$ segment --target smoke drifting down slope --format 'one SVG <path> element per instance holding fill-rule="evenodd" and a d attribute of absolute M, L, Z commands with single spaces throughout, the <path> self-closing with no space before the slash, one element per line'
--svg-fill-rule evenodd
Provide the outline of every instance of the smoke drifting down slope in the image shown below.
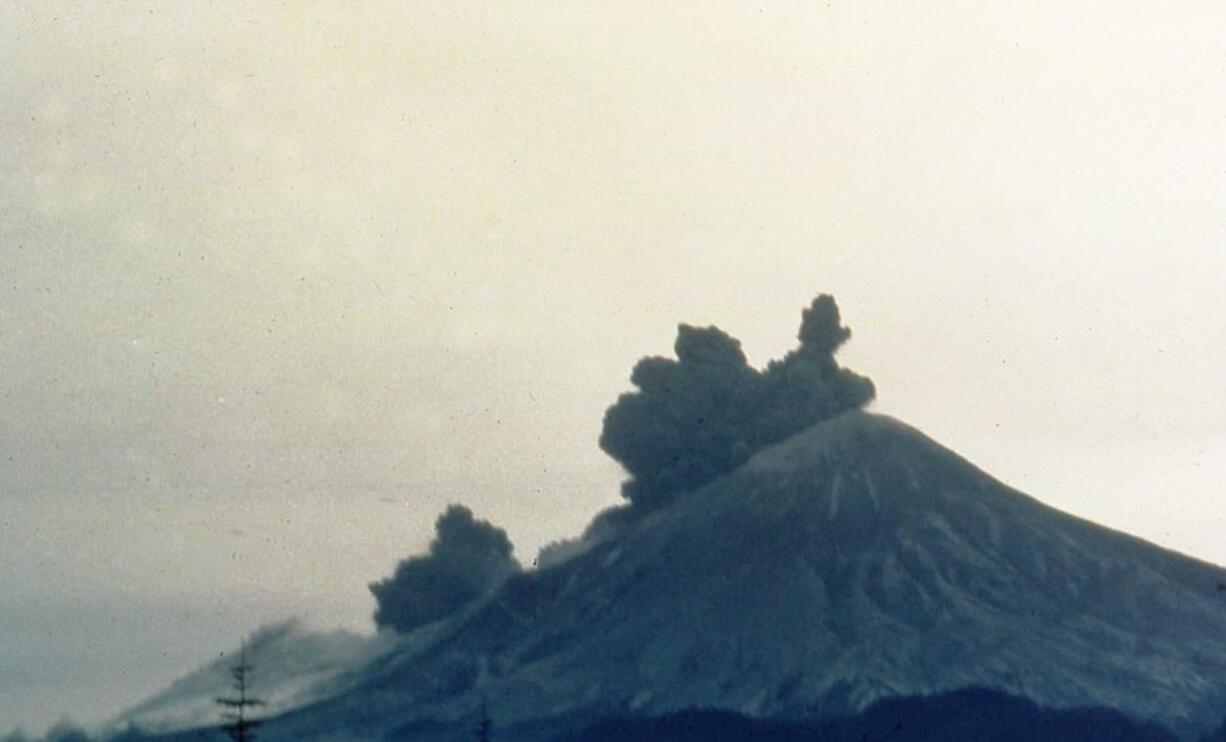
<path fill-rule="evenodd" d="M 1058 512 L 1001 484 L 922 434 L 890 418 L 854 411 L 829 420 L 756 455 L 745 465 L 554 568 L 512 576 L 491 598 L 451 618 L 409 633 L 395 649 L 362 668 L 346 691 L 273 721 L 263 731 L 267 739 L 302 739 L 335 734 L 362 740 L 409 732 L 421 738 L 445 739 L 468 727 L 484 701 L 507 734 L 541 740 L 543 732 L 607 717 L 662 714 L 689 708 L 726 709 L 754 716 L 787 719 L 854 712 L 881 698 L 980 686 L 1022 695 L 1049 707 L 1103 706 L 1186 731 L 1207 728 L 1220 719 L 1220 689 L 1226 686 L 1226 571 Z"/>
<path fill-rule="evenodd" d="M 760 371 L 749 366 L 737 340 L 715 328 L 679 327 L 675 359 L 645 358 L 631 375 L 637 390 L 621 396 L 607 412 L 600 445 L 627 468 L 626 505 L 598 515 L 583 538 L 543 549 L 537 570 L 521 571 L 504 532 L 456 505 L 441 516 L 428 554 L 403 560 L 391 578 L 373 584 L 384 634 L 342 669 L 306 682 L 293 672 L 267 680 L 284 701 L 260 733 L 266 740 L 403 738 L 448 740 L 467 735 L 484 708 L 498 722 L 501 739 L 539 740 L 573 733 L 603 719 L 643 718 L 702 708 L 782 721 L 851 715 L 882 699 L 979 687 L 1023 697 L 1049 708 L 1102 707 L 1190 734 L 1212 727 L 1226 708 L 1226 571 L 1054 510 L 1002 484 L 910 426 L 860 409 L 874 397 L 871 381 L 837 365 L 833 355 L 850 335 L 832 298 L 820 295 L 802 315 L 800 347 Z"/>

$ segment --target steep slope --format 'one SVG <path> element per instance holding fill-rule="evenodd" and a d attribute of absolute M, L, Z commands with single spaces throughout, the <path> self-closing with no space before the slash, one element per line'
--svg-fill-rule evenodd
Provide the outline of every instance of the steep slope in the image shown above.
<path fill-rule="evenodd" d="M 264 730 L 264 738 L 448 737 L 471 726 L 484 699 L 503 732 L 533 740 L 605 716 L 660 714 L 687 708 L 721 708 L 762 717 L 795 718 L 856 712 L 882 697 L 931 693 L 971 686 L 997 688 L 1052 707 L 1105 706 L 1189 733 L 1220 721 L 1226 677 L 1226 571 L 1056 511 L 1006 487 L 923 435 L 891 418 L 856 412 L 842 415 L 758 454 L 749 463 L 565 564 L 512 579 L 493 599 L 466 614 L 405 637 L 401 647 L 367 666 L 349 691 L 282 717 Z"/>
<path fill-rule="evenodd" d="M 392 644 L 387 637 L 366 637 L 343 631 L 313 632 L 293 620 L 261 628 L 253 633 L 246 645 L 246 658 L 251 667 L 252 690 L 262 703 L 260 714 L 274 714 L 302 706 L 319 698 L 341 692 L 352 673 L 371 661 Z M 220 658 L 177 680 L 166 689 L 119 715 L 109 726 L 114 730 L 139 729 L 149 733 L 218 724 L 219 712 L 216 697 L 228 694 L 233 682 L 231 673 L 238 651 Z"/>

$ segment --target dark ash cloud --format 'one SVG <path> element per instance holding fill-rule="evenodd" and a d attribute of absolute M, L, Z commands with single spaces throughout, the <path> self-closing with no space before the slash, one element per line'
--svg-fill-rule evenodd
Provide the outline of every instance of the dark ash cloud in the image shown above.
<path fill-rule="evenodd" d="M 623 466 L 631 477 L 623 485 L 623 494 L 637 510 L 665 505 L 679 494 L 696 488 L 744 463 L 754 452 L 836 414 L 867 405 L 876 396 L 872 381 L 838 365 L 833 356 L 852 334 L 842 323 L 834 298 L 820 294 L 804 312 L 798 336 L 800 346 L 760 371 L 749 365 L 739 341 L 716 327 L 699 328 L 681 323 L 674 348 L 676 360 L 656 356 L 641 359 L 632 370 L 631 380 L 638 390 L 624 394 L 607 410 L 599 445 Z"/>
<path fill-rule="evenodd" d="M 494 589 L 522 568 L 513 555 L 513 546 L 505 531 L 485 521 L 475 519 L 471 510 L 461 505 L 452 505 L 436 520 L 436 535 L 425 555 L 411 557 L 400 562 L 391 577 L 371 584 L 370 589 L 376 600 L 375 622 L 378 627 L 406 632 L 425 624 L 442 619 Z"/>

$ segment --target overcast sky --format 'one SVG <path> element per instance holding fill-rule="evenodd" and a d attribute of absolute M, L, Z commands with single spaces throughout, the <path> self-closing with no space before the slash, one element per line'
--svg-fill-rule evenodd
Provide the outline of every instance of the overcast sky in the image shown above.
<path fill-rule="evenodd" d="M 603 411 L 624 389 L 636 358 L 670 351 L 677 321 L 719 325 L 739 338 L 758 365 L 792 348 L 801 309 L 819 292 L 834 293 L 855 336 L 840 358 L 877 383 L 877 410 L 912 423 L 997 476 L 1055 506 L 1211 561 L 1226 562 L 1226 95 L 1226 8 L 1218 3 L 573 3 L 284 3 L 30 3 L 0 4 L 0 719 L 38 728 L 61 715 L 101 719 L 227 648 L 260 623 L 297 613 L 316 625 L 370 630 L 368 584 L 425 543 L 444 504 L 460 500 L 507 529 L 526 563 L 544 542 L 577 533 L 596 510 L 616 501 L 619 470 L 596 446 Z"/>

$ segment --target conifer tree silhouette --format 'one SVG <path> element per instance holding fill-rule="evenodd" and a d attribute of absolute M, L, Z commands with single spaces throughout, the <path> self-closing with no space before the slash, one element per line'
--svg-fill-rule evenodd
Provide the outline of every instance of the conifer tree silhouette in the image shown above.
<path fill-rule="evenodd" d="M 221 728 L 236 742 L 250 742 L 255 739 L 254 730 L 261 722 L 247 716 L 248 709 L 264 705 L 263 701 L 248 695 L 249 675 L 254 668 L 246 661 L 246 643 L 244 642 L 241 649 L 238 664 L 229 669 L 233 679 L 234 695 L 215 698 L 217 704 L 223 707 L 222 715 L 225 722 Z"/>

